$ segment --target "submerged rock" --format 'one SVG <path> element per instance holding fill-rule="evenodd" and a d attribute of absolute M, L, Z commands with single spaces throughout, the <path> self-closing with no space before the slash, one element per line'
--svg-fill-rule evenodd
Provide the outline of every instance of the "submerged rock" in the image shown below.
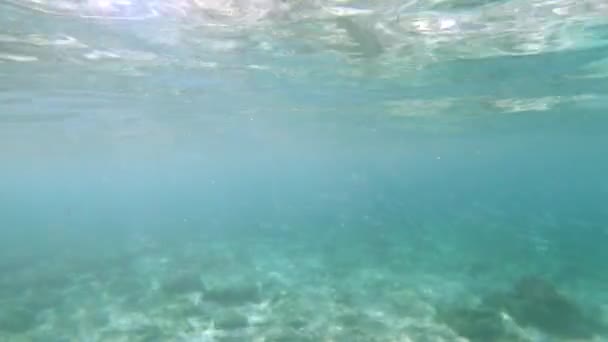
<path fill-rule="evenodd" d="M 319 337 L 312 336 L 304 332 L 291 329 L 283 329 L 279 330 L 270 332 L 264 337 L 264 341 L 273 342 L 312 342 L 319 341 Z"/>
<path fill-rule="evenodd" d="M 472 341 L 517 341 L 522 339 L 513 327 L 505 323 L 505 317 L 511 317 L 517 325 L 524 327 L 532 327 L 552 336 L 563 339 L 589 339 L 606 331 L 605 326 L 598 320 L 589 314 L 575 302 L 558 291 L 553 284 L 539 277 L 525 277 L 518 280 L 510 291 L 493 293 L 486 295 L 478 306 L 470 308 L 450 308 L 439 311 L 438 318 L 458 334 Z"/>
<path fill-rule="evenodd" d="M 53 291 L 40 290 L 40 291 L 31 294 L 23 299 L 23 305 L 29 309 L 33 311 L 40 312 L 44 310 L 49 309 L 55 308 L 62 304 L 63 300 L 60 293 Z"/>
<path fill-rule="evenodd" d="M 452 308 L 439 313 L 439 319 L 459 335 L 466 338 L 472 342 L 506 341 L 518 341 L 518 337 L 509 331 L 504 324 L 501 314 L 496 310 L 485 308 Z"/>
<path fill-rule="evenodd" d="M 28 310 L 24 308 L 2 308 L 0 311 L 0 331 L 3 331 L 11 333 L 22 333 L 27 331 L 33 328 L 36 324 L 36 316 L 35 312 Z"/>
<path fill-rule="evenodd" d="M 241 305 L 249 303 L 260 302 L 260 294 L 258 288 L 252 285 L 242 284 L 244 285 L 232 285 L 220 286 L 207 289 L 204 293 L 204 299 L 213 302 L 224 305 Z"/>
<path fill-rule="evenodd" d="M 245 337 L 241 336 L 224 335 L 222 336 L 217 337 L 217 341 L 220 342 L 241 342 L 245 339 L 243 338 Z"/>
<path fill-rule="evenodd" d="M 504 333 L 498 314 L 491 310 L 483 310 L 475 308 L 452 308 L 441 312 L 438 315 L 439 320 L 448 325 L 459 335 L 467 338 L 473 341 L 492 341 L 497 339 L 497 337 L 501 337 Z"/>
<path fill-rule="evenodd" d="M 201 291 L 203 291 L 204 287 L 199 275 L 192 273 L 185 273 L 176 276 L 168 280 L 162 284 L 162 289 L 165 293 L 172 294 L 183 294 Z"/>
<path fill-rule="evenodd" d="M 186 304 L 179 306 L 180 307 L 173 312 L 177 317 L 184 318 L 193 317 L 209 319 L 212 317 L 209 311 L 205 306 L 193 304 Z"/>
<path fill-rule="evenodd" d="M 508 312 L 515 320 L 519 324 L 523 326 L 532 326 L 553 335 L 565 338 L 590 338 L 602 329 L 602 324 L 583 310 L 578 304 L 558 291 L 553 284 L 542 278 L 529 276 L 520 279 L 509 293 L 494 295 L 485 299 L 486 305 Z"/>
<path fill-rule="evenodd" d="M 247 327 L 248 325 L 248 321 L 247 317 L 237 312 L 233 311 L 229 311 L 219 316 L 215 322 L 216 327 L 226 330 L 232 330 Z"/>
<path fill-rule="evenodd" d="M 137 328 L 133 335 L 137 337 L 137 341 L 148 342 L 159 342 L 166 341 L 168 337 L 165 334 L 160 327 L 152 325 L 148 325 Z"/>

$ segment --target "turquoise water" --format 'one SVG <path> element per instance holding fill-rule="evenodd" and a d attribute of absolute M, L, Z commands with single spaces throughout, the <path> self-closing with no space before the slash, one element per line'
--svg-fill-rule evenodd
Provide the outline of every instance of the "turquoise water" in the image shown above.
<path fill-rule="evenodd" d="M 234 1 L 0 0 L 0 341 L 345 341 L 461 341 L 484 342 L 608 341 L 608 208 L 608 116 L 608 6 L 601 0 L 296 1 Z"/>

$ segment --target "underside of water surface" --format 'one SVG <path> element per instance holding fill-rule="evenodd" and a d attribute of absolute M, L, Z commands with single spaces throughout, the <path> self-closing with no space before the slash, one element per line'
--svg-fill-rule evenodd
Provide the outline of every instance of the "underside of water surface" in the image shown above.
<path fill-rule="evenodd" d="M 608 4 L 600 0 L 413 0 L 409 1 L 267 0 L 0 0 L 0 341 L 47 342 L 87 341 L 426 342 L 555 342 L 608 341 L 608 153 Z"/>

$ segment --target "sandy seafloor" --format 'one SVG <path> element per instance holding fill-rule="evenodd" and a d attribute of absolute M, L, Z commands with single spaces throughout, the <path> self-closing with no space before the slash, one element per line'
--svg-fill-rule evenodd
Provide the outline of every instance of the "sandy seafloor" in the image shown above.
<path fill-rule="evenodd" d="M 121 235 L 74 237 L 58 228 L 43 240 L 26 248 L 5 249 L 0 280 L 0 341 L 13 341 L 386 341 L 606 341 L 608 292 L 604 286 L 607 274 L 601 271 L 602 260 L 593 261 L 601 247 L 589 245 L 584 251 L 573 238 L 552 236 L 549 231 L 532 236 L 487 216 L 463 215 L 459 219 L 401 221 L 411 229 L 392 229 L 367 217 L 356 226 L 298 226 L 290 224 L 257 223 L 249 227 L 215 229 L 137 230 Z"/>

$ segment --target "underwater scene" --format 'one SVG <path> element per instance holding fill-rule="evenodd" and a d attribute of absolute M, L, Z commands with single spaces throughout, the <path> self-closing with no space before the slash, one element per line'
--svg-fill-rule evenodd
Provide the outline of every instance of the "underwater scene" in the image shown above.
<path fill-rule="evenodd" d="M 0 342 L 212 342 L 608 342 L 608 2 L 601 0 L 0 0 Z"/>

